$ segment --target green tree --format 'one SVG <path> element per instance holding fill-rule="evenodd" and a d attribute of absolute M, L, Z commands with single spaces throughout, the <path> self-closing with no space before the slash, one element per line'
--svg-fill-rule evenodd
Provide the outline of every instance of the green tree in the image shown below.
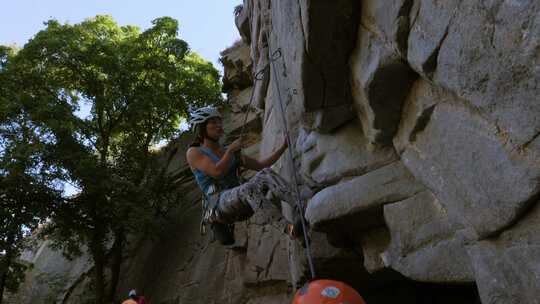
<path fill-rule="evenodd" d="M 155 19 L 152 27 L 142 32 L 132 26 L 118 26 L 110 16 L 98 16 L 78 24 L 61 24 L 54 20 L 48 21 L 45 28 L 19 51 L 12 61 L 22 93 L 18 101 L 31 117 L 32 124 L 38 126 L 43 134 L 49 134 L 51 138 L 44 148 L 68 181 L 80 188 L 80 193 L 67 199 L 54 210 L 51 222 L 44 231 L 52 237 L 54 244 L 69 257 L 88 249 L 94 264 L 93 280 L 96 304 L 113 302 L 122 259 L 126 256 L 126 235 L 143 232 L 179 198 L 173 194 L 172 184 L 159 164 L 158 155 L 152 152 L 152 146 L 177 134 L 180 120 L 186 117 L 188 106 L 217 103 L 221 102 L 219 74 L 213 66 L 190 51 L 186 42 L 178 38 L 178 24 L 176 20 L 166 17 Z M 84 119 L 76 115 L 76 111 L 86 106 L 91 110 Z M 112 277 L 108 285 L 104 278 L 105 267 L 111 267 Z"/>
<path fill-rule="evenodd" d="M 31 123 L 29 115 L 16 101 L 19 89 L 11 77 L 9 63 L 15 52 L 12 48 L 0 47 L 0 196 L 0 303 L 2 302 L 4 290 L 15 292 L 23 278 L 27 266 L 17 260 L 26 244 L 25 238 L 51 215 L 52 207 L 58 204 L 61 198 L 57 183 L 59 175 L 47 158 L 46 150 L 42 149 L 47 138 L 45 134 L 40 132 L 37 126 Z"/>

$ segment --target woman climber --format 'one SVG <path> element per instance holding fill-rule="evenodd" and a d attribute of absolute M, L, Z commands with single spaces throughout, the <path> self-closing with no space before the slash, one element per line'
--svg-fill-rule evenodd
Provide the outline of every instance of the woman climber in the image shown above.
<path fill-rule="evenodd" d="M 241 139 L 234 140 L 227 148 L 222 147 L 219 141 L 224 133 L 221 116 L 217 109 L 210 107 L 203 107 L 192 112 L 190 122 L 195 129 L 196 139 L 191 145 L 186 154 L 187 161 L 203 194 L 203 223 L 210 224 L 221 243 L 226 244 L 235 243 L 231 237 L 223 237 L 223 232 L 214 228 L 222 229 L 235 222 L 244 221 L 253 215 L 259 208 L 268 208 L 281 209 L 281 200 L 293 206 L 293 224 L 287 225 L 287 232 L 293 237 L 300 236 L 301 224 L 299 217 L 299 213 L 295 210 L 294 197 L 286 181 L 269 168 L 279 159 L 288 146 L 285 138 L 277 150 L 265 159 L 259 160 L 237 153 L 242 147 Z M 241 184 L 238 177 L 237 171 L 240 166 L 259 172 L 247 182 Z M 280 216 L 280 221 L 285 220 Z"/>
<path fill-rule="evenodd" d="M 298 238 L 302 241 L 302 224 L 301 213 L 295 207 L 293 194 L 286 181 L 269 168 L 277 161 L 288 147 L 286 137 L 277 150 L 265 159 L 257 160 L 244 155 L 237 154 L 242 145 L 241 139 L 234 140 L 227 148 L 222 147 L 218 140 L 224 135 L 220 113 L 214 107 L 204 107 L 192 112 L 191 122 L 195 129 L 197 136 L 195 141 L 187 151 L 187 160 L 196 180 L 204 195 L 204 210 L 203 221 L 212 225 L 214 233 L 224 234 L 218 230 L 235 222 L 246 220 L 258 209 L 268 207 L 280 210 L 281 200 L 293 206 L 293 224 L 288 224 L 287 232 L 293 237 Z M 361 296 L 353 289 L 344 283 L 330 280 L 316 280 L 307 284 L 296 293 L 293 304 L 322 303 L 340 303 L 365 304 Z M 240 167 L 260 171 L 247 182 L 240 184 L 236 170 Z M 234 243 L 234 237 L 224 237 L 216 236 L 222 244 L 229 245 Z M 310 255 L 308 254 L 313 280 L 315 275 Z M 305 247 L 309 243 L 302 242 Z M 284 218 L 280 216 L 280 222 Z M 222 227 L 216 231 L 216 227 Z"/>

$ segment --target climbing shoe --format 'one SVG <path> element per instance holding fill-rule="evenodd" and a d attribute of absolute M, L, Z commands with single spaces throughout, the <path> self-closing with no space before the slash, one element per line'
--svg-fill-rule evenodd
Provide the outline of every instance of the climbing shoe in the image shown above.
<path fill-rule="evenodd" d="M 303 211 L 302 213 L 298 212 L 298 208 L 296 207 L 295 206 L 293 213 L 293 219 L 292 223 L 289 223 L 286 228 L 286 232 L 291 238 L 292 239 L 300 241 L 300 242 L 305 249 L 306 246 L 304 234 L 301 216 L 303 216 Z M 307 219 L 306 221 L 304 217 L 304 223 L 306 224 L 306 228 L 308 228 L 307 225 Z"/>

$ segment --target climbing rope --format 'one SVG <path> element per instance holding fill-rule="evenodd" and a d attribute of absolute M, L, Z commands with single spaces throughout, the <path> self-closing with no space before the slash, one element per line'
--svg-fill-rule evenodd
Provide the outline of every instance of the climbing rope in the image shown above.
<path fill-rule="evenodd" d="M 315 279 L 316 275 L 313 260 L 311 253 L 310 242 L 307 232 L 307 226 L 303 214 L 304 210 L 304 206 L 301 199 L 297 174 L 294 164 L 294 160 L 292 150 L 292 143 L 288 126 L 282 97 L 281 96 L 280 83 L 277 74 L 277 70 L 275 64 L 276 59 L 282 58 L 281 48 L 278 48 L 273 54 L 269 41 L 268 44 L 269 50 L 272 55 L 270 62 L 272 66 L 271 73 L 275 82 L 276 89 L 277 89 L 280 112 L 285 132 L 287 142 L 289 149 L 288 148 L 289 162 L 289 170 L 293 178 L 296 197 L 296 208 L 301 220 L 303 235 L 306 246 L 306 254 L 312 279 Z"/>
<path fill-rule="evenodd" d="M 239 137 L 240 138 L 242 139 L 245 135 L 245 129 L 247 121 L 251 108 L 254 98 L 254 93 L 257 81 L 260 81 L 264 79 L 264 74 L 268 68 L 270 64 L 266 64 L 265 66 L 254 75 L 254 80 L 253 87 L 251 91 L 250 100 L 247 107 L 245 116 L 243 122 Z"/>
<path fill-rule="evenodd" d="M 281 47 L 274 52 L 273 53 L 267 36 L 269 52 L 271 55 L 269 59 L 269 62 L 254 75 L 254 82 L 249 103 L 247 107 L 239 138 L 243 138 L 245 135 L 245 129 L 248 117 L 254 98 L 254 93 L 256 86 L 256 82 L 264 79 L 264 74 L 268 69 L 273 76 L 273 78 L 277 89 L 280 112 L 284 128 L 286 139 L 288 145 L 289 167 L 289 172 L 291 173 L 294 184 L 296 209 L 300 218 L 303 232 L 303 236 L 306 247 L 306 254 L 310 271 L 311 278 L 315 280 L 316 276 L 311 250 L 310 241 L 307 232 L 307 226 L 303 215 L 304 209 L 304 205 L 301 200 L 298 179 L 296 169 L 294 165 L 294 160 L 292 150 L 292 143 L 286 117 L 282 98 L 281 96 L 280 83 L 276 73 L 277 69 L 276 70 L 275 62 L 282 57 Z"/>

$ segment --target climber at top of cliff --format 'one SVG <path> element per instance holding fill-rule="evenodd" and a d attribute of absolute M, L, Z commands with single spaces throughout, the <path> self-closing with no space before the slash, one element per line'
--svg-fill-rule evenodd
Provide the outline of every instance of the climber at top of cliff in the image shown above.
<path fill-rule="evenodd" d="M 222 244 L 231 244 L 235 242 L 231 234 L 225 227 L 239 221 L 248 220 L 258 209 L 265 208 L 274 209 L 274 214 L 280 214 L 278 220 L 293 238 L 301 235 L 301 223 L 297 212 L 292 213 L 296 215 L 293 224 L 287 224 L 281 214 L 281 200 L 294 207 L 292 191 L 285 180 L 269 168 L 277 161 L 288 147 L 286 139 L 281 143 L 278 149 L 266 158 L 258 160 L 239 153 L 243 144 L 241 139 L 234 140 L 228 147 L 223 147 L 220 143 L 220 139 L 224 134 L 221 115 L 215 107 L 205 107 L 192 111 L 190 123 L 194 126 L 196 138 L 187 151 L 186 155 L 187 161 L 203 194 L 203 203 L 204 207 L 203 222 L 211 225 L 214 234 Z M 246 183 L 240 183 L 238 172 L 239 167 L 260 171 Z"/>

